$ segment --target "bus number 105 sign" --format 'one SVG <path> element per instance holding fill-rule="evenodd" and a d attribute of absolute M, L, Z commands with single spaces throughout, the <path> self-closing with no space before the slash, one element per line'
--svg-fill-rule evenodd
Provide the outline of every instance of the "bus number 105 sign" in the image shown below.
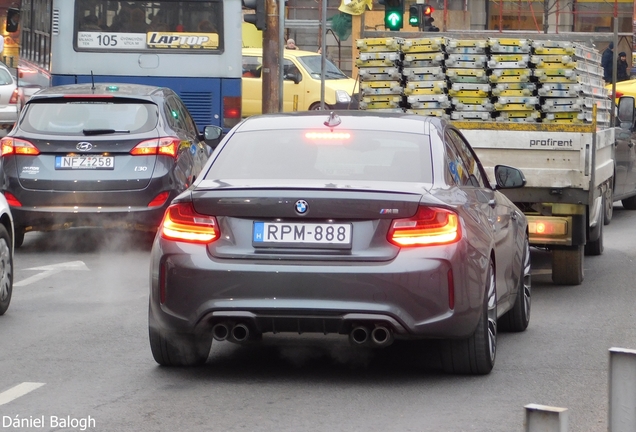
<path fill-rule="evenodd" d="M 119 33 L 97 32 L 78 32 L 77 44 L 78 48 L 91 49 L 144 50 L 144 49 L 153 48 L 173 49 L 177 48 L 186 49 L 218 49 L 219 42 L 217 33 L 176 33 L 150 32 L 146 34 L 140 33 Z"/>

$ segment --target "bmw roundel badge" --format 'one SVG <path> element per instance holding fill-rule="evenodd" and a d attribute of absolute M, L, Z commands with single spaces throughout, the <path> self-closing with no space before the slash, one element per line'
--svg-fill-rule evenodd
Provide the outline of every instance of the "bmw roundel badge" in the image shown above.
<path fill-rule="evenodd" d="M 296 200 L 295 206 L 296 212 L 300 214 L 305 214 L 308 210 L 309 205 L 308 204 L 305 200 L 298 200 L 297 202 Z"/>

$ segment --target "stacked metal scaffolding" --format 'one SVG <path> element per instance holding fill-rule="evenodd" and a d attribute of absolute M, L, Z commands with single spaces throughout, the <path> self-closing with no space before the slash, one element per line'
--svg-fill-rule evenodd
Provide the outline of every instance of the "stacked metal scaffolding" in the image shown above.
<path fill-rule="evenodd" d="M 609 126 L 612 105 L 602 77 L 601 56 L 597 50 L 569 42 L 551 41 L 538 41 L 510 38 L 506 39 L 468 40 L 433 37 L 412 39 L 390 38 L 373 38 L 356 41 L 361 53 L 356 62 L 360 71 L 361 109 L 412 113 L 450 118 L 454 120 L 578 124 L 592 123 L 594 119 L 600 127 Z"/>
<path fill-rule="evenodd" d="M 597 51 L 578 44 L 567 42 L 543 41 L 533 41 L 534 53 L 531 60 L 535 66 L 533 73 L 540 85 L 538 93 L 541 97 L 541 109 L 543 113 L 543 122 L 548 123 L 582 124 L 593 122 L 594 108 L 596 105 L 596 118 L 598 126 L 609 126 L 612 101 L 608 99 L 603 78 L 603 70 L 601 66 L 601 55 Z"/>
<path fill-rule="evenodd" d="M 487 40 L 490 48 L 490 59 L 488 63 L 490 71 L 490 81 L 494 86 L 493 91 L 495 111 L 494 115 L 497 121 L 522 122 L 535 122 L 542 117 L 539 109 L 539 99 L 535 94 L 536 86 L 532 81 L 532 71 L 530 61 L 532 47 L 530 39 L 499 39 L 491 38 Z"/>
<path fill-rule="evenodd" d="M 406 98 L 406 111 L 410 113 L 448 118 L 447 110 L 451 105 L 448 97 L 446 75 L 444 67 L 446 38 L 439 37 L 431 38 L 409 39 L 403 40 L 402 49 L 404 56 L 403 60 L 404 94 Z"/>
<path fill-rule="evenodd" d="M 360 109 L 367 110 L 376 110 L 394 112 L 403 112 L 404 90 L 402 76 L 402 59 L 401 46 L 404 39 L 398 38 L 369 38 L 356 41 L 360 53 L 355 63 L 359 67 L 360 90 Z"/>
<path fill-rule="evenodd" d="M 491 86 L 488 80 L 487 67 L 488 57 L 486 40 L 460 40 L 450 39 L 447 44 L 448 57 L 446 61 L 448 79 L 450 83 L 449 95 L 451 96 L 452 107 L 451 118 L 455 120 L 475 120 L 490 121 L 494 107 L 491 101 Z"/>

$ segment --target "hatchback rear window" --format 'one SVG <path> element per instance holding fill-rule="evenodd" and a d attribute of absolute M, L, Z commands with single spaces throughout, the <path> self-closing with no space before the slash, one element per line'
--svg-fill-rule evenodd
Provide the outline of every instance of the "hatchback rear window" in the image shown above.
<path fill-rule="evenodd" d="M 206 179 L 293 179 L 297 180 L 308 179 L 417 182 L 432 183 L 432 168 L 429 138 L 423 135 L 395 132 L 371 131 L 360 131 L 344 132 L 342 138 L 320 135 L 325 131 L 278 130 L 274 131 L 243 132 L 233 135 L 221 151 L 206 175 Z"/>
<path fill-rule="evenodd" d="M 10 73 L 4 69 L 0 69 L 0 85 L 4 85 L 13 84 L 13 79 Z"/>
<path fill-rule="evenodd" d="M 125 103 L 100 100 L 69 101 L 51 103 L 41 102 L 28 104 L 25 115 L 20 124 L 21 129 L 29 132 L 74 135 L 85 135 L 89 131 L 110 130 L 125 133 L 141 133 L 150 131 L 156 127 L 158 119 L 158 110 L 156 105 L 151 103 Z"/>

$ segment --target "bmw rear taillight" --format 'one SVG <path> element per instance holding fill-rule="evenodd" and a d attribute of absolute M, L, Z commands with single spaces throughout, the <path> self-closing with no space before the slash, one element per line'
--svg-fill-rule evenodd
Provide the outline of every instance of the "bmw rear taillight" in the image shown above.
<path fill-rule="evenodd" d="M 441 245 L 453 243 L 458 241 L 461 237 L 461 232 L 458 215 L 451 210 L 442 208 L 420 206 L 415 216 L 410 218 L 398 219 L 393 220 L 388 235 L 388 240 L 395 245 L 403 247 L 414 246 Z"/>
<path fill-rule="evenodd" d="M 161 236 L 166 239 L 187 242 L 204 244 L 213 242 L 220 237 L 220 232 L 218 228 L 218 224 L 215 217 L 198 214 L 195 210 L 191 202 L 173 204 L 167 209 L 161 225 Z"/>
<path fill-rule="evenodd" d="M 165 203 L 168 198 L 170 193 L 168 191 L 164 191 L 157 195 L 148 205 L 148 207 L 157 207 L 161 206 Z"/>
<path fill-rule="evenodd" d="M 9 103 L 10 104 L 17 104 L 18 102 L 19 96 L 19 92 L 17 88 L 16 88 L 13 92 L 10 98 Z"/>
<path fill-rule="evenodd" d="M 0 156 L 11 155 L 11 154 L 20 155 L 28 155 L 35 156 L 40 154 L 39 150 L 31 143 L 27 141 L 11 137 L 5 137 L 0 140 L 1 154 Z"/>
<path fill-rule="evenodd" d="M 241 97 L 223 97 L 223 127 L 227 128 L 231 128 L 240 122 L 241 118 Z"/>
<path fill-rule="evenodd" d="M 13 207 L 21 207 L 22 205 L 18 199 L 12 194 L 9 192 L 5 191 L 4 194 L 6 200 L 9 205 Z"/>
<path fill-rule="evenodd" d="M 167 155 L 176 158 L 181 141 L 176 137 L 162 137 L 160 138 L 143 141 L 135 146 L 130 152 L 131 155 L 147 156 L 148 155 Z"/>

